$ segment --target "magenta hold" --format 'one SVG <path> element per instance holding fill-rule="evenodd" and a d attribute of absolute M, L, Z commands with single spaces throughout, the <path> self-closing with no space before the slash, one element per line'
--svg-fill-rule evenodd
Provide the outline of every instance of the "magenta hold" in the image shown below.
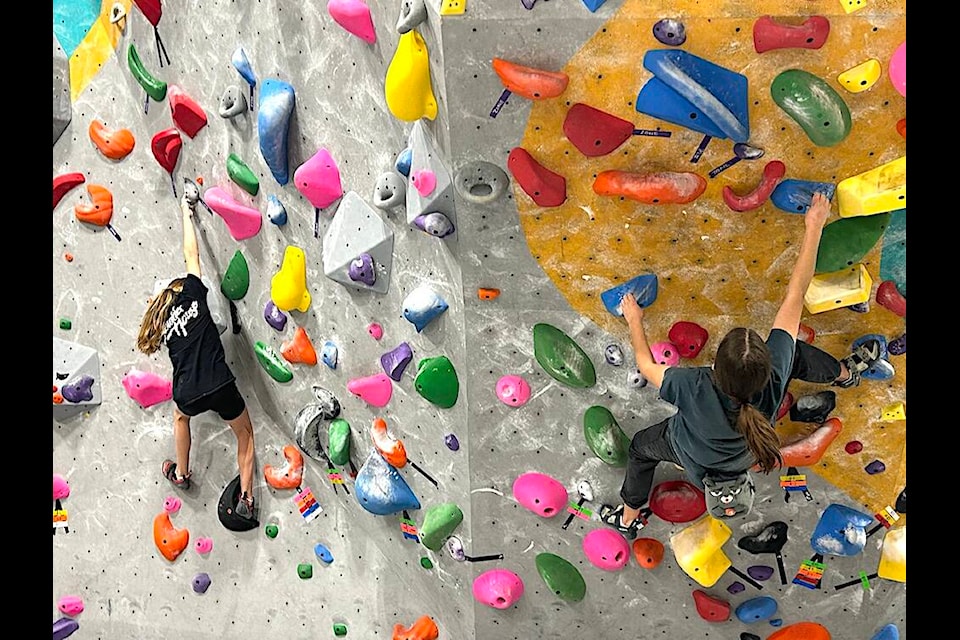
<path fill-rule="evenodd" d="M 500 378 L 496 385 L 496 393 L 501 402 L 509 406 L 518 407 L 524 405 L 529 399 L 531 395 L 531 391 L 529 385 L 522 377 L 515 375 L 505 375 Z"/>
<path fill-rule="evenodd" d="M 133 368 L 122 377 L 121 383 L 128 396 L 145 409 L 168 400 L 172 399 L 172 381 L 153 373 L 146 372 Z"/>
<path fill-rule="evenodd" d="M 524 590 L 524 584 L 518 575 L 506 569 L 493 569 L 483 573 L 474 580 L 472 589 L 474 597 L 478 602 L 497 609 L 506 609 L 516 603 L 523 594 Z"/>
<path fill-rule="evenodd" d="M 59 610 L 63 613 L 69 616 L 75 616 L 83 612 L 84 608 L 84 604 L 81 597 L 73 595 L 67 595 L 60 598 L 57 605 Z"/>
<path fill-rule="evenodd" d="M 348 381 L 347 386 L 348 391 L 360 398 L 369 404 L 376 407 L 383 407 L 388 403 L 392 396 L 392 390 L 393 388 L 391 379 L 385 373 L 380 373 L 374 375 L 365 377 L 352 379 Z"/>
<path fill-rule="evenodd" d="M 66 499 L 70 494 L 70 486 L 62 475 L 54 473 L 53 476 L 53 500 Z"/>
<path fill-rule="evenodd" d="M 582 546 L 585 554 L 590 562 L 595 566 L 606 571 L 617 571 L 625 567 L 631 556 L 629 546 L 625 538 L 615 530 L 607 528 L 600 528 L 589 532 L 583 539 Z"/>
<path fill-rule="evenodd" d="M 540 516 L 546 518 L 551 518 L 565 511 L 568 496 L 567 491 L 562 484 L 548 475 L 535 472 L 529 472 L 521 475 L 516 479 L 513 485 L 514 498 L 523 506 Z"/>
<path fill-rule="evenodd" d="M 163 507 L 166 513 L 175 513 L 179 511 L 182 505 L 180 498 L 175 496 L 169 496 L 164 500 Z"/>
<path fill-rule="evenodd" d="M 420 195 L 425 197 L 428 196 L 435 190 L 437 183 L 436 175 L 431 171 L 423 168 L 422 170 L 414 171 L 409 178 Z"/>
<path fill-rule="evenodd" d="M 213 547 L 213 540 L 208 537 L 199 537 L 195 542 L 195 547 L 196 551 L 200 554 L 205 555 L 211 552 Z"/>
<path fill-rule="evenodd" d="M 455 434 L 447 434 L 444 438 L 444 442 L 447 447 L 452 451 L 458 451 L 460 447 L 459 441 Z"/>
<path fill-rule="evenodd" d="M 379 341 L 383 335 L 383 328 L 379 323 L 373 322 L 368 325 L 367 330 L 370 336 Z"/>
<path fill-rule="evenodd" d="M 200 573 L 195 576 L 192 583 L 193 589 L 196 593 L 205 593 L 211 584 L 211 579 L 207 573 Z"/>
<path fill-rule="evenodd" d="M 661 341 L 649 346 L 654 359 L 658 364 L 669 366 L 676 366 L 680 360 L 679 349 L 672 342 L 666 341 Z"/>

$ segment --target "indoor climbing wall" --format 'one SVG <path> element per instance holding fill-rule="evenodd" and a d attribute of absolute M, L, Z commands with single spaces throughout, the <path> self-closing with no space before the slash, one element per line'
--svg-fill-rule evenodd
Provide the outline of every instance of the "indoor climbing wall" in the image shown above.
<path fill-rule="evenodd" d="M 905 1 L 724 2 L 613 0 L 337 0 L 315 4 L 64 0 L 54 3 L 53 291 L 54 371 L 54 637 L 241 638 L 277 632 L 296 638 L 497 639 L 643 636 L 749 638 L 905 638 L 905 460 Z M 748 517 L 721 522 L 707 515 L 672 464 L 658 467 L 656 506 L 637 546 L 596 520 L 601 503 L 617 503 L 626 439 L 673 412 L 634 371 L 626 324 L 607 310 L 616 287 L 645 287 L 650 341 L 677 341 L 676 322 L 707 332 L 700 353 L 680 364 L 709 365 L 720 335 L 734 325 L 769 326 L 790 273 L 813 186 L 834 195 L 818 266 L 819 295 L 804 312 L 805 339 L 840 357 L 866 335 L 882 337 L 887 355 L 855 389 L 836 389 L 835 405 L 824 425 L 782 416 L 779 431 L 799 462 L 780 474 L 757 476 L 757 502 Z M 180 493 L 159 472 L 173 449 L 170 365 L 164 351 L 145 357 L 134 348 L 141 315 L 160 281 L 183 273 L 179 196 L 195 186 L 203 199 L 196 216 L 207 298 L 255 425 L 258 525 L 242 532 L 227 528 L 218 503 L 237 473 L 234 436 L 213 412 L 193 419 L 192 490 Z M 793 383 L 793 399 L 816 399 L 821 387 Z"/>

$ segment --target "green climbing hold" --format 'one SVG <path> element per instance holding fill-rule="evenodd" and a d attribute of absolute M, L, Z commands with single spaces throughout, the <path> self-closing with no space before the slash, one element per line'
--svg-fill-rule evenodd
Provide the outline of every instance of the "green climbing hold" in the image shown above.
<path fill-rule="evenodd" d="M 293 377 L 292 371 L 288 368 L 283 360 L 273 347 L 261 341 L 257 341 L 254 346 L 256 355 L 259 362 L 265 371 L 274 379 L 279 382 L 284 383 L 289 382 Z"/>
<path fill-rule="evenodd" d="M 256 196 L 259 190 L 259 180 L 251 169 L 234 153 L 230 153 L 227 160 L 227 168 L 228 176 L 237 184 L 251 195 Z"/>
<path fill-rule="evenodd" d="M 592 361 L 576 342 L 560 330 L 550 324 L 540 323 L 533 327 L 534 354 L 537 361 L 551 377 L 568 386 L 576 388 L 587 388 L 596 384 L 596 373 Z"/>
<path fill-rule="evenodd" d="M 249 288 L 250 280 L 249 268 L 246 260 L 240 250 L 237 250 L 231 260 L 221 282 L 221 292 L 230 300 L 240 300 L 245 296 Z"/>
<path fill-rule="evenodd" d="M 278 526 L 275 524 L 268 524 L 265 528 L 265 533 L 268 538 L 274 539 L 278 536 L 279 530 Z"/>
<path fill-rule="evenodd" d="M 59 318 L 59 328 L 62 330 L 70 330 L 72 327 L 72 323 L 70 319 L 66 318 Z"/>
<path fill-rule="evenodd" d="M 557 596 L 566 601 L 577 602 L 584 598 L 586 590 L 586 584 L 578 569 L 568 561 L 561 557 L 551 553 L 544 552 L 537 555 L 535 562 L 538 572 L 550 590 Z"/>
<path fill-rule="evenodd" d="M 347 628 L 345 624 L 339 623 L 335 623 L 333 626 L 333 631 L 336 637 L 342 637 L 347 635 Z"/>
<path fill-rule="evenodd" d="M 451 408 L 456 402 L 459 390 L 459 383 L 455 369 L 449 359 L 445 355 L 422 359 L 418 365 L 418 372 L 415 382 L 415 387 L 422 397 L 442 408 Z"/>
<path fill-rule="evenodd" d="M 344 465 L 348 463 L 350 459 L 350 441 L 351 435 L 350 426 L 348 422 L 342 418 L 336 418 L 330 424 L 328 430 L 328 445 L 330 459 L 335 464 L 340 465 Z"/>
<path fill-rule="evenodd" d="M 308 563 L 300 563 L 297 568 L 297 573 L 301 579 L 307 579 L 311 578 L 313 574 L 312 565 Z"/>
<path fill-rule="evenodd" d="M 425 569 L 432 569 L 434 565 L 433 564 L 429 557 L 423 556 L 425 557 L 421 557 L 420 562 L 421 566 Z"/>
<path fill-rule="evenodd" d="M 434 505 L 427 509 L 420 530 L 421 544 L 432 551 L 439 551 L 447 538 L 453 533 L 463 520 L 463 514 L 460 508 L 453 502 Z"/>
<path fill-rule="evenodd" d="M 611 412 L 603 406 L 592 406 L 584 413 L 583 424 L 584 436 L 588 446 L 595 455 L 608 465 L 619 467 L 624 467 L 627 463 L 627 454 L 630 444 L 630 440 L 624 433 Z"/>
<path fill-rule="evenodd" d="M 856 264 L 875 246 L 889 226 L 892 213 L 883 213 L 873 215 L 842 218 L 827 225 L 823 228 L 817 256 L 816 273 L 827 273 L 841 270 Z"/>
<path fill-rule="evenodd" d="M 851 115 L 848 107 L 841 96 L 825 81 L 806 71 L 798 69 L 792 69 L 780 73 L 771 83 L 771 95 L 775 103 L 800 125 L 812 142 L 819 146 L 827 147 L 836 145 L 847 137 L 852 127 Z"/>

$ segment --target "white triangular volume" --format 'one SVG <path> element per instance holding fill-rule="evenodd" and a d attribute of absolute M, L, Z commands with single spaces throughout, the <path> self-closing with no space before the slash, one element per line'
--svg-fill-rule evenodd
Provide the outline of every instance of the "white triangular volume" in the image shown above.
<path fill-rule="evenodd" d="M 410 176 L 416 175 L 418 171 L 427 170 L 432 171 L 436 178 L 436 186 L 430 194 L 422 197 L 408 176 L 406 194 L 406 215 L 408 224 L 412 224 L 417 217 L 425 213 L 440 212 L 446 215 L 456 227 L 455 205 L 452 180 L 450 173 L 442 162 L 440 154 L 429 133 L 424 127 L 422 119 L 413 124 L 408 146 L 411 150 Z"/>
<path fill-rule="evenodd" d="M 342 199 L 323 240 L 323 265 L 324 273 L 328 278 L 345 285 L 385 294 L 388 289 L 391 271 L 394 233 L 373 208 L 368 205 L 356 192 L 350 191 Z M 369 286 L 362 282 L 352 280 L 349 275 L 349 264 L 364 252 L 372 257 L 376 270 L 376 278 L 374 284 Z"/>

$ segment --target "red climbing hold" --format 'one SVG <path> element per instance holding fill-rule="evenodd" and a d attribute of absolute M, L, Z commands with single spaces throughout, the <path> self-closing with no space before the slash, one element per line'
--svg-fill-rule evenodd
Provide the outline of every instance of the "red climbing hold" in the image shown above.
<path fill-rule="evenodd" d="M 828 36 L 830 29 L 830 22 L 825 16 L 813 16 L 804 21 L 801 25 L 794 25 L 778 23 L 770 16 L 762 16 L 755 21 L 753 28 L 753 38 L 756 52 L 761 53 L 771 50 L 789 48 L 818 49 L 822 47 Z"/>
<path fill-rule="evenodd" d="M 134 2 L 140 10 L 154 27 L 157 26 L 162 16 L 161 0 L 134 0 Z"/>
<path fill-rule="evenodd" d="M 896 123 L 896 129 L 901 136 L 906 140 L 906 118 L 903 118 Z"/>
<path fill-rule="evenodd" d="M 820 460 L 829 446 L 842 430 L 842 421 L 834 416 L 826 420 L 822 425 L 809 435 L 797 441 L 782 447 L 780 451 L 782 458 L 782 467 L 810 467 L 816 465 Z"/>
<path fill-rule="evenodd" d="M 159 132 L 152 137 L 151 148 L 154 156 L 158 162 L 168 173 L 172 174 L 175 170 L 182 147 L 182 139 L 179 131 L 175 128 L 171 128 Z"/>
<path fill-rule="evenodd" d="M 689 522 L 697 519 L 706 512 L 704 492 L 685 480 L 668 480 L 660 483 L 654 487 L 649 499 L 649 505 L 654 514 L 666 521 L 675 524 Z"/>
<path fill-rule="evenodd" d="M 634 129 L 633 123 L 615 116 L 583 103 L 576 103 L 568 111 L 563 124 L 563 132 L 573 145 L 586 156 L 591 157 L 603 156 L 614 151 L 633 135 Z"/>
<path fill-rule="evenodd" d="M 700 352 L 706 343 L 709 337 L 707 330 L 694 322 L 684 321 L 677 321 L 670 329 L 668 333 L 668 340 L 677 347 L 678 354 L 682 358 L 695 358 Z"/>
<path fill-rule="evenodd" d="M 701 618 L 709 622 L 724 622 L 728 620 L 730 616 L 731 608 L 729 603 L 718 598 L 709 595 L 701 590 L 697 589 L 693 591 L 693 595 L 697 611 Z"/>
<path fill-rule="evenodd" d="M 779 160 L 775 160 L 767 163 L 763 170 L 761 182 L 753 191 L 743 196 L 738 196 L 729 186 L 725 186 L 722 193 L 724 201 L 730 209 L 739 212 L 747 211 L 758 208 L 766 202 L 786 172 L 784 163 Z"/>
<path fill-rule="evenodd" d="M 177 127 L 192 138 L 207 124 L 207 117 L 202 107 L 178 86 L 174 85 L 169 87 L 168 98 L 173 120 Z"/>
<path fill-rule="evenodd" d="M 76 172 L 58 175 L 53 178 L 53 208 L 55 208 L 64 196 L 75 187 L 85 182 L 85 178 L 82 173 Z"/>
<path fill-rule="evenodd" d="M 863 449 L 863 445 L 859 440 L 854 440 L 847 443 L 844 448 L 847 453 L 852 455 L 861 452 Z"/>
<path fill-rule="evenodd" d="M 537 100 L 551 98 L 561 95 L 566 89 L 569 79 L 566 74 L 538 69 L 524 66 L 499 58 L 494 58 L 491 65 L 507 90 L 531 100 Z"/>
<path fill-rule="evenodd" d="M 812 344 L 815 338 L 815 330 L 807 325 L 800 322 L 797 336 L 797 340 L 799 340 L 808 344 Z"/>
<path fill-rule="evenodd" d="M 508 156 L 507 165 L 514 178 L 520 186 L 540 207 L 554 207 L 563 204 L 566 199 L 566 181 L 563 176 L 548 169 L 539 163 L 522 147 L 514 147 Z"/>
<path fill-rule="evenodd" d="M 890 280 L 886 280 L 879 285 L 876 294 L 876 302 L 881 306 L 889 310 L 900 317 L 905 317 L 906 313 L 906 299 L 899 291 L 895 283 Z"/>
<path fill-rule="evenodd" d="M 794 403 L 794 397 L 788 390 L 783 397 L 780 407 L 778 409 L 775 421 L 779 421 L 787 414 Z"/>

